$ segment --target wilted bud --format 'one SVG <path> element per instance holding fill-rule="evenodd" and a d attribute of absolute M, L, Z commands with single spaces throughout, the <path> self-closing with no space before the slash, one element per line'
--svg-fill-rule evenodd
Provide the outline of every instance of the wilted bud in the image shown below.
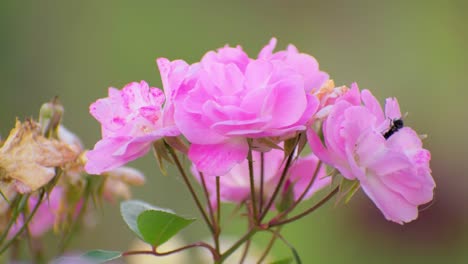
<path fill-rule="evenodd" d="M 75 159 L 79 153 L 79 151 L 64 143 L 52 139 L 48 139 L 42 136 L 40 125 L 31 120 L 28 120 L 23 123 L 17 121 L 15 127 L 10 133 L 4 144 L 0 149 L 0 172 L 1 170 L 0 181 L 6 182 L 10 182 L 15 186 L 17 191 L 21 193 L 27 193 L 38 189 L 48 183 L 55 176 L 55 167 L 59 167 Z"/>
<path fill-rule="evenodd" d="M 42 134 L 49 138 L 52 134 L 56 136 L 58 132 L 58 128 L 60 124 L 61 118 L 63 115 L 64 109 L 62 105 L 61 105 L 56 97 L 50 102 L 43 104 L 40 109 L 39 116 L 39 122 L 42 128 Z"/>

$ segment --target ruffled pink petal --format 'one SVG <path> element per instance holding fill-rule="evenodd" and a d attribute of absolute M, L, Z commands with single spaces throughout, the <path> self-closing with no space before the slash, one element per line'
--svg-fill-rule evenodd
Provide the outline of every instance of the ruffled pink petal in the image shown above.
<path fill-rule="evenodd" d="M 274 50 L 277 43 L 277 39 L 276 38 L 272 38 L 269 42 L 260 52 L 258 56 L 258 58 L 267 59 L 271 57 L 273 53 L 273 49 Z"/>
<path fill-rule="evenodd" d="M 86 155 L 88 160 L 85 166 L 86 172 L 90 174 L 99 174 L 119 167 L 146 154 L 150 149 L 152 141 L 142 138 L 119 137 L 115 138 L 105 138 L 97 142 L 93 150 L 88 151 Z"/>
<path fill-rule="evenodd" d="M 211 128 L 211 124 L 207 123 L 206 117 L 201 114 L 193 114 L 176 108 L 175 114 L 175 118 L 176 124 L 182 133 L 191 143 L 198 144 L 217 144 L 226 141 L 227 137 L 219 134 Z"/>
<path fill-rule="evenodd" d="M 308 131 L 307 129 L 307 139 L 310 146 L 314 154 L 323 162 L 329 165 L 333 165 L 328 149 L 325 148 L 321 140 L 317 134 L 313 129 L 309 129 Z"/>
<path fill-rule="evenodd" d="M 400 224 L 406 223 L 416 219 L 418 215 L 418 207 L 408 201 L 398 193 L 394 192 L 385 185 L 377 175 L 369 175 L 366 181 L 360 181 L 361 186 L 364 191 L 380 210 L 384 215 L 386 219 Z"/>
<path fill-rule="evenodd" d="M 376 118 L 378 123 L 382 122 L 385 118 L 384 119 L 384 114 L 382 108 L 380 104 L 377 100 L 372 94 L 369 90 L 365 89 L 366 90 L 362 90 L 361 95 L 362 100 L 365 106 Z"/>
<path fill-rule="evenodd" d="M 231 139 L 233 140 L 226 141 L 219 144 L 204 145 L 196 144 L 192 144 L 188 153 L 190 159 L 200 171 L 208 175 L 217 175 L 221 176 L 227 174 L 232 167 L 241 162 L 247 157 L 248 147 L 247 141 L 244 139 Z"/>
<path fill-rule="evenodd" d="M 269 124 L 270 127 L 283 127 L 295 124 L 299 120 L 306 109 L 307 103 L 307 98 L 304 89 L 303 81 L 298 75 L 292 76 L 288 79 L 276 83 L 267 97 L 264 102 L 263 111 L 265 113 L 270 113 L 274 118 Z"/>
<path fill-rule="evenodd" d="M 388 98 L 386 99 L 385 108 L 385 113 L 386 117 L 392 119 L 392 120 L 401 118 L 401 114 L 400 109 L 398 102 L 396 98 Z"/>
<path fill-rule="evenodd" d="M 246 70 L 245 75 L 245 83 L 246 87 L 250 90 L 263 89 L 267 86 L 273 73 L 273 65 L 269 61 L 263 60 L 256 60 L 249 63 Z"/>

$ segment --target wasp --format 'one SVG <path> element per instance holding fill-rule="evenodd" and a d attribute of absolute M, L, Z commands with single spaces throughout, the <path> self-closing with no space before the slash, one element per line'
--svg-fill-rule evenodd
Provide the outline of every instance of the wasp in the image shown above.
<path fill-rule="evenodd" d="M 386 140 L 400 129 L 404 127 L 404 123 L 402 119 L 394 119 L 391 121 L 391 125 L 389 129 L 383 135 Z"/>

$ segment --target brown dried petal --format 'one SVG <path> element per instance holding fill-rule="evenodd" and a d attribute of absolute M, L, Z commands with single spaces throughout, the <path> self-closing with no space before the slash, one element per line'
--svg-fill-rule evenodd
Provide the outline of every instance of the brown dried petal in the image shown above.
<path fill-rule="evenodd" d="M 20 192 L 34 191 L 48 183 L 53 177 L 55 173 L 54 167 L 59 167 L 75 159 L 80 151 L 71 146 L 59 141 L 45 138 L 41 134 L 41 130 L 38 124 L 30 120 L 28 120 L 23 123 L 17 121 L 15 127 L 10 133 L 4 144 L 0 150 L 0 168 L 4 173 L 0 176 L 0 180 L 15 179 L 28 188 L 21 188 Z"/>

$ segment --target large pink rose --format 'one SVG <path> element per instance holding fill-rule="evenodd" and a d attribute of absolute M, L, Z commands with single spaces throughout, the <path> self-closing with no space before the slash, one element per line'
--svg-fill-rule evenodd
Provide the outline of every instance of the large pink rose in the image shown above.
<path fill-rule="evenodd" d="M 223 202 L 240 203 L 250 199 L 250 179 L 249 174 L 248 161 L 245 160 L 241 163 L 236 165 L 226 174 L 220 176 L 220 200 Z M 298 158 L 290 167 L 288 173 L 285 186 L 293 185 L 293 193 L 296 200 L 305 192 L 308 185 L 312 179 L 315 170 L 318 164 L 318 158 L 312 154 L 307 156 Z M 279 182 L 284 166 L 284 152 L 281 150 L 274 149 L 264 153 L 264 182 L 263 193 L 264 201 L 270 199 Z M 327 176 L 323 165 L 310 188 L 303 198 L 308 198 L 318 190 L 330 184 L 331 178 Z M 260 191 L 261 177 L 260 175 L 261 165 L 261 153 L 254 151 L 252 155 L 253 157 L 254 181 L 257 195 Z M 210 202 L 212 206 L 217 207 L 216 194 L 216 177 L 209 175 L 204 175 L 205 182 L 210 196 Z M 192 166 L 192 172 L 196 179 L 200 182 L 200 176 L 195 166 Z"/>
<path fill-rule="evenodd" d="M 314 58 L 288 49 L 287 55 L 275 55 L 263 50 L 259 59 L 250 59 L 240 47 L 223 47 L 216 52 L 210 51 L 202 58 L 201 62 L 190 66 L 188 77 L 183 81 L 170 80 L 179 78 L 177 74 L 167 75 L 166 84 L 176 84 L 177 88 L 171 85 L 169 89 L 177 89 L 174 99 L 174 119 L 177 126 L 185 137 L 191 142 L 189 157 L 201 171 L 211 175 L 224 175 L 235 165 L 243 161 L 247 155 L 248 148 L 247 138 L 255 138 L 283 136 L 296 131 L 305 130 L 307 123 L 319 107 L 317 98 L 309 93 L 313 86 L 318 86 L 325 74 L 314 68 L 317 64 Z M 271 42 L 265 49 L 273 49 Z M 312 67 L 310 72 L 306 67 Z"/>
<path fill-rule="evenodd" d="M 102 129 L 102 139 L 95 145 L 94 149 L 87 153 L 88 160 L 85 168 L 88 173 L 97 174 L 114 169 L 123 165 L 130 161 L 142 156 L 148 152 L 151 147 L 152 142 L 166 136 L 175 136 L 181 134 L 176 127 L 169 122 L 167 126 L 163 124 L 162 115 L 162 105 L 165 99 L 162 91 L 156 88 L 150 88 L 146 82 L 142 81 L 140 83 L 134 82 L 127 85 L 120 91 L 114 88 L 109 88 L 109 97 L 98 100 L 90 106 L 90 113 L 101 123 Z"/>
<path fill-rule="evenodd" d="M 357 85 L 353 84 L 350 90 L 335 102 L 333 108 L 323 123 L 324 146 L 317 134 L 312 130 L 308 130 L 308 139 L 314 153 L 322 160 L 338 169 L 343 176 L 351 180 L 359 180 L 361 187 L 381 211 L 387 219 L 401 224 L 416 219 L 418 215 L 418 206 L 432 200 L 435 185 L 429 165 L 430 157 L 430 152 L 422 148 L 421 140 L 414 130 L 408 127 L 398 128 L 394 125 L 402 118 L 397 100 L 393 98 L 386 99 L 385 114 L 378 102 L 368 90 L 359 91 Z"/>

